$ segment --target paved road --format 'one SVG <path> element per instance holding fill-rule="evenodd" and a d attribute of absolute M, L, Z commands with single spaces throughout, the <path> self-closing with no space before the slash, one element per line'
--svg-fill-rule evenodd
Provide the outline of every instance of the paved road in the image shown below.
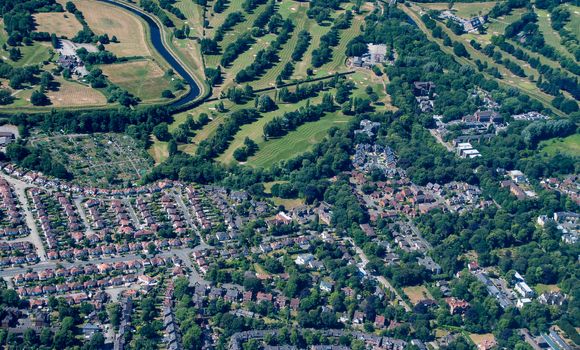
<path fill-rule="evenodd" d="M 199 231 L 197 227 L 189 209 L 183 200 L 182 196 L 178 193 L 173 193 L 173 196 L 176 201 L 176 202 L 181 209 L 188 224 L 196 233 L 200 240 L 202 246 L 205 246 L 205 248 L 209 248 L 203 237 Z"/>
<path fill-rule="evenodd" d="M 95 233 L 90 224 L 90 223 L 87 218 L 86 213 L 82 205 L 82 200 L 83 202 L 84 197 L 75 197 L 73 201 L 76 207 L 80 217 L 86 229 L 85 231 L 85 235 L 89 234 L 93 234 Z"/>
<path fill-rule="evenodd" d="M 25 190 L 33 186 L 24 182 L 11 177 L 3 173 L 0 173 L 0 176 L 7 180 L 13 187 L 21 206 L 21 208 L 25 215 L 25 219 L 26 223 L 29 228 L 31 233 L 27 236 L 25 240 L 30 242 L 35 245 L 38 255 L 42 261 L 46 261 L 47 257 L 46 252 L 32 213 L 30 210 L 26 196 Z"/>
<path fill-rule="evenodd" d="M 34 271 L 38 271 L 46 269 L 55 269 L 61 266 L 67 268 L 75 266 L 82 266 L 90 264 L 112 263 L 137 259 L 141 259 L 141 254 L 129 254 L 121 256 L 110 256 L 84 261 L 78 260 L 71 263 L 67 261 L 63 261 L 59 260 L 55 261 L 44 261 L 36 264 L 23 267 L 7 268 L 0 271 L 0 278 L 11 277 L 21 273 L 25 273 L 31 270 Z M 205 249 L 206 247 L 198 246 L 194 248 L 187 248 L 175 249 L 160 252 L 155 256 L 166 257 L 177 256 L 182 259 L 187 267 L 192 267 L 191 259 L 189 257 L 193 251 Z"/>
<path fill-rule="evenodd" d="M 411 312 L 411 307 L 404 300 L 399 294 L 398 292 L 385 277 L 381 276 L 376 276 L 369 274 L 367 274 L 378 281 L 385 288 L 390 291 L 395 295 L 395 299 L 399 305 L 401 305 L 407 312 Z M 363 269 L 368 264 L 369 260 L 365 253 L 359 248 L 351 238 L 346 238 L 354 247 L 357 254 L 361 260 L 361 265 Z"/>

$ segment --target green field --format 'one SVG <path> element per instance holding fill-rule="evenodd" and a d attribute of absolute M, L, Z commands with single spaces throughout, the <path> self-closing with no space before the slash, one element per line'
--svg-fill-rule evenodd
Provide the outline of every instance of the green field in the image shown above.
<path fill-rule="evenodd" d="M 103 66 L 101 68 L 113 83 L 125 89 L 136 96 L 140 97 L 142 101 L 157 101 L 162 100 L 161 95 L 162 91 L 167 89 L 171 90 L 171 77 L 168 77 L 162 69 L 152 60 L 148 59 Z"/>
<path fill-rule="evenodd" d="M 458 16 L 464 18 L 469 18 L 489 13 L 489 12 L 497 2 L 475 2 L 471 3 L 453 3 L 451 10 L 453 12 Z M 421 4 L 430 9 L 438 10 L 442 11 L 449 10 L 449 2 L 440 2 L 442 3 L 437 3 Z"/>
<path fill-rule="evenodd" d="M 570 21 L 565 27 L 573 33 L 576 37 L 576 38 L 580 39 L 580 8 L 579 6 L 567 5 L 567 6 L 571 14 Z"/>
<path fill-rule="evenodd" d="M 9 53 L 1 48 L 6 42 L 7 38 L 7 34 L 4 28 L 4 24 L 0 20 L 0 58 L 8 62 L 15 67 L 20 67 L 32 65 L 42 65 L 44 61 L 50 60 L 52 49 L 49 44 L 35 42 L 29 46 L 22 46 L 19 48 L 23 56 L 18 60 L 14 62 L 9 59 Z"/>
<path fill-rule="evenodd" d="M 540 151 L 549 155 L 552 156 L 558 153 L 569 155 L 569 156 L 580 157 L 580 134 L 576 134 L 563 138 L 558 138 L 545 141 L 540 143 Z"/>
<path fill-rule="evenodd" d="M 339 112 L 326 115 L 318 121 L 305 124 L 281 138 L 267 141 L 259 144 L 260 149 L 255 156 L 249 158 L 247 164 L 256 167 L 268 167 L 282 160 L 290 159 L 309 150 L 326 136 L 328 131 L 332 127 L 345 127 L 351 118 Z"/>
<path fill-rule="evenodd" d="M 551 27 L 551 22 L 549 16 L 549 14 L 546 10 L 534 9 L 538 16 L 538 20 L 539 28 L 543 35 L 546 43 L 554 47 L 559 53 L 572 59 L 574 58 L 561 43 L 561 38 L 558 33 Z"/>

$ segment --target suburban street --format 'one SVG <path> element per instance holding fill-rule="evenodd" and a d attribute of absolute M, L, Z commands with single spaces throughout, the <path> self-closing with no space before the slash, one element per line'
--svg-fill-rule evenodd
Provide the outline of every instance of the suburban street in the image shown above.
<path fill-rule="evenodd" d="M 30 210 L 26 196 L 25 190 L 28 188 L 33 186 L 24 182 L 11 177 L 1 172 L 0 175 L 5 179 L 12 185 L 20 203 L 21 207 L 25 214 L 26 225 L 30 228 L 30 235 L 27 236 L 25 240 L 31 242 L 36 248 L 39 257 L 41 261 L 45 261 L 47 257 L 40 235 L 33 216 Z"/>
<path fill-rule="evenodd" d="M 404 301 L 397 291 L 392 285 L 385 277 L 381 276 L 375 276 L 367 273 L 367 275 L 375 279 L 385 288 L 390 291 L 395 295 L 395 299 L 398 305 L 401 305 L 407 312 L 411 312 L 411 308 L 406 301 Z M 345 239 L 350 242 L 354 247 L 357 254 L 361 260 L 361 265 L 360 263 L 361 269 L 365 267 L 369 261 L 366 255 L 362 250 L 362 249 L 357 246 L 353 240 L 350 237 Z"/>

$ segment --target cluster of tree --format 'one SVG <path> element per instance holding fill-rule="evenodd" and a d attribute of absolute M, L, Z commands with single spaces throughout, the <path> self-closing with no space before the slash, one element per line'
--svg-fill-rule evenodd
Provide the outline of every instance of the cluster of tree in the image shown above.
<path fill-rule="evenodd" d="M 11 161 L 25 168 L 43 172 L 44 174 L 64 179 L 71 179 L 72 175 L 66 169 L 62 164 L 53 159 L 50 153 L 47 149 L 33 148 L 29 148 L 19 143 L 13 143 L 8 145 L 6 151 L 6 157 Z"/>
<path fill-rule="evenodd" d="M 70 13 L 74 15 L 77 20 L 82 24 L 82 28 L 71 40 L 78 43 L 90 43 L 94 41 L 95 35 L 88 25 L 81 11 L 77 8 L 75 4 L 68 0 L 65 6 L 66 10 Z"/>
<path fill-rule="evenodd" d="M 573 60 L 565 56 L 552 46 L 546 43 L 542 33 L 539 28 L 537 16 L 535 12 L 531 11 L 522 15 L 520 19 L 507 26 L 504 34 L 506 38 L 515 38 L 519 35 L 523 36 L 523 40 L 520 40 L 527 48 L 544 56 L 552 60 L 560 62 L 561 66 L 575 74 L 580 74 L 580 66 Z"/>
<path fill-rule="evenodd" d="M 249 49 L 255 40 L 250 32 L 246 32 L 241 35 L 233 42 L 228 45 L 225 49 L 221 58 L 220 63 L 222 66 L 227 67 L 234 61 L 243 53 Z"/>
<path fill-rule="evenodd" d="M 10 104 L 14 101 L 14 97 L 12 95 L 8 90 L 4 89 L 0 89 L 0 105 L 6 105 Z"/>
<path fill-rule="evenodd" d="M 513 9 L 521 8 L 529 6 L 529 2 L 525 0 L 507 0 L 509 1 L 500 2 L 495 5 L 490 11 L 488 15 L 492 18 L 496 18 L 504 16 L 510 14 Z"/>
<path fill-rule="evenodd" d="M 161 8 L 171 13 L 177 17 L 178 19 L 185 20 L 186 18 L 185 16 L 180 9 L 172 5 L 176 4 L 175 3 L 175 0 L 159 0 L 159 4 Z"/>
<path fill-rule="evenodd" d="M 368 47 L 364 37 L 360 35 L 350 40 L 347 44 L 346 55 L 349 57 L 358 57 L 362 56 L 368 52 Z M 422 15 L 426 17 L 425 21 L 434 21 L 426 15 Z"/>
<path fill-rule="evenodd" d="M 530 124 L 523 129 L 522 134 L 523 139 L 529 148 L 535 148 L 540 141 L 557 137 L 565 137 L 575 133 L 578 127 L 573 122 L 568 119 L 561 119 L 559 120 L 537 121 Z"/>
<path fill-rule="evenodd" d="M 205 73 L 206 79 L 211 86 L 215 86 L 220 84 L 222 81 L 222 74 L 221 67 L 219 66 L 215 68 L 213 68 L 209 67 L 205 68 Z"/>
<path fill-rule="evenodd" d="M 236 149 L 233 154 L 234 159 L 241 162 L 246 161 L 248 157 L 249 157 L 255 154 L 255 153 L 258 149 L 258 145 L 252 140 L 247 137 L 246 137 L 244 141 L 244 145 Z"/>
<path fill-rule="evenodd" d="M 213 6 L 213 11 L 218 14 L 221 13 L 226 10 L 228 5 L 229 5 L 229 1 L 227 0 L 216 0 Z"/>
<path fill-rule="evenodd" d="M 580 42 L 578 38 L 574 34 L 574 33 L 567 29 L 565 26 L 570 20 L 571 15 L 567 8 L 563 6 L 555 7 L 551 10 L 550 17 L 551 21 L 550 22 L 553 29 L 557 31 L 560 36 L 561 40 L 561 44 L 575 57 L 576 61 L 580 61 Z"/>
<path fill-rule="evenodd" d="M 307 12 L 307 16 L 316 20 L 319 25 L 321 25 L 325 22 L 331 19 L 331 14 L 336 11 L 340 10 L 340 4 L 345 1 L 339 0 L 315 0 L 310 2 L 310 6 Z"/>
<path fill-rule="evenodd" d="M 313 97 L 317 96 L 319 92 L 324 90 L 326 88 L 324 82 L 320 81 L 322 82 L 299 85 L 301 84 L 296 85 L 295 91 L 291 91 L 286 87 L 284 87 L 279 90 L 278 97 L 281 101 L 288 103 L 296 103 L 302 100 Z"/>
<path fill-rule="evenodd" d="M 261 29 L 259 32 L 262 34 L 266 33 L 265 29 L 274 14 L 276 14 L 276 5 L 274 0 L 271 0 L 266 7 L 258 16 L 254 21 L 252 26 L 255 28 Z"/>
<path fill-rule="evenodd" d="M 332 59 L 332 48 L 338 45 L 340 40 L 339 36 L 339 30 L 343 30 L 349 28 L 351 23 L 352 17 L 352 12 L 349 10 L 342 14 L 336 19 L 334 24 L 329 32 L 328 32 L 320 38 L 320 45 L 318 49 L 313 50 L 312 55 L 312 65 L 315 67 L 319 67 L 328 62 Z"/>
<path fill-rule="evenodd" d="M 184 24 L 180 29 L 175 28 L 173 32 L 174 36 L 179 39 L 184 39 L 188 37 L 190 33 L 190 28 L 189 26 Z"/>
<path fill-rule="evenodd" d="M 242 4 L 242 8 L 248 13 L 252 13 L 258 6 L 266 3 L 268 1 L 266 0 L 244 0 L 244 1 Z"/>
<path fill-rule="evenodd" d="M 265 94 L 261 96 L 256 96 L 255 101 L 255 107 L 259 112 L 263 113 L 273 111 L 277 109 L 278 108 L 275 102 L 269 95 Z"/>
<path fill-rule="evenodd" d="M 279 59 L 277 53 L 288 40 L 294 28 L 294 26 L 291 20 L 287 19 L 283 23 L 279 32 L 275 40 L 273 40 L 268 48 L 261 50 L 257 53 L 253 63 L 241 70 L 236 74 L 235 81 L 241 83 L 254 80 L 275 64 Z"/>
<path fill-rule="evenodd" d="M 217 156 L 227 149 L 231 140 L 235 134 L 239 130 L 241 126 L 252 122 L 258 119 L 260 115 L 258 111 L 254 109 L 243 109 L 238 111 L 231 113 L 225 122 L 221 124 L 213 136 L 200 142 L 196 152 L 196 155 L 204 159 L 210 159 Z"/>
<path fill-rule="evenodd" d="M 289 79 L 292 75 L 294 71 L 294 63 L 290 61 L 289 60 L 284 66 L 282 70 L 276 79 L 276 85 L 278 86 L 282 85 L 284 80 Z"/>
<path fill-rule="evenodd" d="M 219 54 L 220 51 L 218 42 L 214 39 L 206 38 L 202 38 L 200 41 L 200 49 L 203 54 L 210 55 L 215 55 Z"/>
<path fill-rule="evenodd" d="M 369 99 L 361 97 L 354 97 L 356 98 L 351 98 L 347 101 L 341 105 L 341 111 L 346 115 L 360 114 L 372 111 L 371 101 Z"/>
<path fill-rule="evenodd" d="M 332 96 L 329 94 L 325 94 L 322 103 L 318 105 L 310 105 L 309 103 L 304 107 L 302 107 L 295 111 L 291 112 L 286 112 L 282 117 L 275 117 L 263 126 L 263 133 L 265 138 L 281 137 L 294 130 L 299 126 L 309 122 L 318 120 L 327 112 L 334 111 L 334 104 Z"/>
<path fill-rule="evenodd" d="M 311 35 L 308 31 L 304 30 L 303 30 L 299 32 L 297 42 L 293 52 L 291 56 L 292 60 L 297 61 L 301 61 L 304 54 L 310 45 L 311 40 L 312 36 Z"/>
<path fill-rule="evenodd" d="M 107 94 L 107 102 L 110 103 L 118 102 L 121 105 L 125 107 L 135 106 L 140 102 L 139 98 L 133 95 L 126 90 L 116 85 L 109 83 L 106 90 Z M 167 97 L 166 95 L 161 97 Z"/>
<path fill-rule="evenodd" d="M 25 0 L 17 2 L 6 0 L 0 2 L 0 17 L 2 17 L 4 22 L 4 29 L 8 35 L 6 43 L 11 46 L 17 46 L 23 43 L 31 43 L 31 34 L 35 29 L 35 23 L 32 14 L 40 12 L 63 12 L 62 6 L 54 0 Z"/>
<path fill-rule="evenodd" d="M 228 15 L 220 27 L 216 31 L 214 38 L 214 40 L 218 42 L 222 41 L 225 33 L 233 28 L 237 24 L 242 22 L 245 18 L 241 12 L 237 11 L 228 14 Z"/>
<path fill-rule="evenodd" d="M 463 34 L 464 33 L 464 29 L 463 25 L 454 20 L 450 19 L 448 19 L 445 23 L 446 27 L 450 29 L 454 34 L 459 35 Z"/>
<path fill-rule="evenodd" d="M 237 104 L 241 104 L 246 102 L 254 97 L 254 91 L 250 85 L 245 85 L 244 88 L 240 88 L 234 87 L 229 88 L 225 94 L 225 96 L 231 101 Z"/>
<path fill-rule="evenodd" d="M 4 62 L 0 62 L 0 77 L 9 80 L 8 84 L 11 88 L 16 89 L 21 89 L 27 84 L 33 85 L 37 83 L 38 79 L 37 75 L 40 73 L 40 69 L 36 66 L 14 67 Z"/>
<path fill-rule="evenodd" d="M 103 64 L 110 64 L 116 62 L 117 58 L 112 52 L 106 51 L 92 52 L 88 52 L 86 48 L 81 48 L 77 50 L 78 57 L 87 65 L 92 66 L 90 65 Z"/>
<path fill-rule="evenodd" d="M 158 4 L 152 0 L 140 0 L 140 5 L 145 11 L 153 14 L 158 17 L 162 24 L 166 26 L 171 28 L 174 27 L 174 23 Z"/>
<path fill-rule="evenodd" d="M 511 61 L 507 60 L 502 60 L 502 56 L 500 52 L 495 51 L 496 46 L 506 52 L 511 54 L 520 60 L 527 61 L 531 67 L 537 69 L 541 75 L 536 82 L 536 85 L 543 91 L 549 94 L 557 96 L 561 94 L 560 90 L 564 90 L 569 92 L 574 95 L 577 95 L 579 90 L 577 79 L 571 77 L 562 70 L 543 64 L 539 58 L 533 57 L 521 49 L 516 47 L 510 43 L 506 41 L 504 37 L 492 36 L 492 43 L 483 48 L 482 52 L 492 58 L 498 63 L 502 63 L 516 75 L 525 76 L 523 69 L 518 65 Z M 571 110 L 567 109 L 566 113 L 575 112 L 573 105 Z M 570 106 L 576 103 L 573 101 L 567 102 Z"/>

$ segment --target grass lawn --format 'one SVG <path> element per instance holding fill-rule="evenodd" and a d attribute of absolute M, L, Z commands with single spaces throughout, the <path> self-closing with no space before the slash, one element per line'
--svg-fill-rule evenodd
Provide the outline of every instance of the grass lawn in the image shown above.
<path fill-rule="evenodd" d="M 495 341 L 495 339 L 494 335 L 490 333 L 486 334 L 477 334 L 469 333 L 469 338 L 478 346 L 486 341 L 489 342 Z"/>
<path fill-rule="evenodd" d="M 167 142 L 164 142 L 160 141 L 153 136 L 151 136 L 151 137 L 153 141 L 152 145 L 148 150 L 149 155 L 154 159 L 156 165 L 161 163 L 168 158 L 169 154 L 168 155 Z"/>
<path fill-rule="evenodd" d="M 272 181 L 270 182 L 265 182 L 264 185 L 265 189 L 264 190 L 265 193 L 271 193 L 271 188 L 272 190 L 273 185 L 277 184 L 288 183 L 288 181 Z"/>
<path fill-rule="evenodd" d="M 65 36 L 68 38 L 74 37 L 82 28 L 81 23 L 76 19 L 74 15 L 67 12 L 52 12 L 48 13 L 38 13 L 33 15 L 36 25 L 36 31 L 41 32 L 55 33 L 58 36 Z"/>
<path fill-rule="evenodd" d="M 539 28 L 542 33 L 547 44 L 552 46 L 559 52 L 565 56 L 573 59 L 574 58 L 560 42 L 561 38 L 558 33 L 551 26 L 551 22 L 549 13 L 545 10 L 541 10 L 536 8 L 535 11 L 538 16 L 538 22 Z"/>
<path fill-rule="evenodd" d="M 259 144 L 260 150 L 252 157 L 248 160 L 247 164 L 256 167 L 268 167 L 282 160 L 289 159 L 309 150 L 323 139 L 327 135 L 328 129 L 335 126 L 340 127 L 345 127 L 351 117 L 345 116 L 339 112 L 335 112 L 326 115 L 318 121 L 305 124 L 299 127 L 285 136 L 278 139 L 274 139 Z"/>
<path fill-rule="evenodd" d="M 140 97 L 144 101 L 154 101 L 161 100 L 161 94 L 163 90 L 171 88 L 171 78 L 166 76 L 165 73 L 157 63 L 149 59 L 133 61 L 116 64 L 100 66 L 104 74 L 115 84 L 125 89 L 136 96 Z"/>
<path fill-rule="evenodd" d="M 575 134 L 564 138 L 558 138 L 545 141 L 540 143 L 540 151 L 552 156 L 558 153 L 566 154 L 570 156 L 580 157 L 580 134 Z"/>
<path fill-rule="evenodd" d="M 454 3 L 451 10 L 458 16 L 464 18 L 469 18 L 477 16 L 486 14 L 495 6 L 496 2 L 475 2 L 471 3 Z M 430 9 L 442 11 L 449 10 L 449 3 L 446 2 L 423 4 L 422 5 Z"/>
<path fill-rule="evenodd" d="M 422 286 L 417 286 L 407 287 L 403 288 L 404 293 L 408 296 L 410 300 L 413 305 L 416 305 L 419 301 L 427 299 L 431 299 L 433 298 L 425 286 L 421 285 Z"/>
<path fill-rule="evenodd" d="M 248 137 L 257 143 L 260 148 L 262 144 L 267 143 L 262 139 L 264 125 L 275 117 L 281 116 L 286 112 L 294 111 L 307 104 L 307 100 L 304 100 L 297 103 L 291 104 L 279 104 L 279 108 L 274 111 L 266 113 L 262 113 L 262 117 L 256 121 L 250 124 L 243 125 L 240 130 L 235 136 L 229 147 L 218 159 L 220 161 L 226 164 L 236 161 L 233 158 L 233 154 L 236 149 L 242 146 L 246 137 Z M 318 104 L 322 99 L 323 92 L 316 97 L 309 100 L 311 104 Z M 246 107 L 253 107 L 253 100 L 252 102 Z M 273 99 L 273 92 L 269 94 Z"/>
<path fill-rule="evenodd" d="M 560 289 L 557 285 L 537 284 L 534 288 L 534 289 L 538 296 L 546 292 L 553 292 L 560 291 Z"/>
<path fill-rule="evenodd" d="M 273 203 L 277 206 L 284 206 L 286 210 L 290 210 L 300 206 L 304 205 L 304 201 L 303 200 L 298 198 L 296 199 L 285 199 L 277 197 L 272 197 L 272 199 Z"/>
<path fill-rule="evenodd" d="M 580 38 L 580 7 L 571 5 L 567 5 L 571 14 L 570 21 L 565 27 L 573 33 L 575 34 L 576 38 Z"/>

